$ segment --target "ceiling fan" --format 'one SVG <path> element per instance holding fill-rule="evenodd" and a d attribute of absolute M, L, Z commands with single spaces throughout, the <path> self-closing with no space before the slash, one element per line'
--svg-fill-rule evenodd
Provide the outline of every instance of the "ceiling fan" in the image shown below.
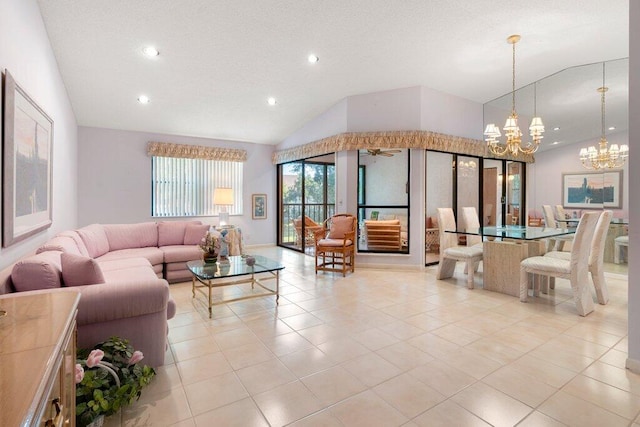
<path fill-rule="evenodd" d="M 379 155 L 382 156 L 391 157 L 396 153 L 400 153 L 401 151 L 402 150 L 394 149 L 390 150 L 374 149 L 368 149 L 364 152 L 361 154 L 375 156 Z"/>

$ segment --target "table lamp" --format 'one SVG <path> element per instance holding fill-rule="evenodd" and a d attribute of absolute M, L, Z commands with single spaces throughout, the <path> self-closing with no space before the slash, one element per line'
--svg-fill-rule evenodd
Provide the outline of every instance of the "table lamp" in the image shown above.
<path fill-rule="evenodd" d="M 213 200 L 213 204 L 217 206 L 222 206 L 221 210 L 219 214 L 219 227 L 229 227 L 229 215 L 226 207 L 234 204 L 233 197 L 233 188 L 215 188 Z"/>

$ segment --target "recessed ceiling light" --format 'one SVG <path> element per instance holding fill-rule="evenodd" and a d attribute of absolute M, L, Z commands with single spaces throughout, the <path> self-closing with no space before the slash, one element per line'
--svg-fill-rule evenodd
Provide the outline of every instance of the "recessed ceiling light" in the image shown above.
<path fill-rule="evenodd" d="M 551 144 L 554 145 L 556 145 L 560 143 L 559 141 L 555 141 Z"/>
<path fill-rule="evenodd" d="M 145 95 L 140 95 L 137 100 L 138 100 L 139 103 L 144 104 L 148 104 L 150 101 L 149 97 Z"/>
<path fill-rule="evenodd" d="M 612 126 L 607 129 L 609 130 L 615 130 L 616 129 L 615 126 Z"/>
<path fill-rule="evenodd" d="M 319 57 L 314 54 L 310 54 L 308 57 L 308 62 L 311 63 L 317 63 L 319 61 Z"/>
<path fill-rule="evenodd" d="M 275 98 L 274 97 L 270 97 L 267 99 L 267 103 L 272 106 L 276 105 L 277 102 Z"/>
<path fill-rule="evenodd" d="M 152 46 L 148 46 L 143 49 L 143 53 L 147 56 L 150 57 L 154 57 L 159 55 L 159 51 L 154 47 Z"/>
<path fill-rule="evenodd" d="M 553 130 L 556 131 L 560 130 L 560 127 L 554 127 Z"/>

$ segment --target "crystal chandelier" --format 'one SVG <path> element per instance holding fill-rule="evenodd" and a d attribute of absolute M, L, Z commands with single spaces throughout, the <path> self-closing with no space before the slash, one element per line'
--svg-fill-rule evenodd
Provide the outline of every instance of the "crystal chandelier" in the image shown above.
<path fill-rule="evenodd" d="M 598 148 L 592 146 L 580 149 L 580 158 L 584 167 L 588 169 L 604 169 L 619 168 L 623 166 L 628 156 L 628 145 L 624 144 L 619 147 L 617 144 L 612 144 L 609 148 L 605 133 L 605 93 L 609 90 L 605 85 L 605 65 L 603 61 L 603 85 L 596 90 L 601 94 L 601 136 Z"/>
<path fill-rule="evenodd" d="M 534 87 L 534 115 L 529 128 L 532 141 L 525 146 L 522 145 L 522 133 L 518 125 L 518 116 L 515 109 L 515 44 L 521 39 L 520 35 L 512 35 L 507 38 L 507 42 L 512 45 L 512 110 L 503 128 L 507 139 L 505 143 L 500 143 L 501 132 L 495 124 L 491 123 L 487 125 L 484 132 L 486 142 L 491 153 L 497 156 L 502 156 L 509 154 L 515 156 L 519 153 L 532 154 L 537 151 L 544 132 L 544 125 L 541 118 L 536 116 L 535 84 Z"/>

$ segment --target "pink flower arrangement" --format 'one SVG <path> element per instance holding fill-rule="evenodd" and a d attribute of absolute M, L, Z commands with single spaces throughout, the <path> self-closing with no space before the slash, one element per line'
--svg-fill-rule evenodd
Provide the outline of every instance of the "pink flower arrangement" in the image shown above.
<path fill-rule="evenodd" d="M 140 351 L 134 351 L 134 352 L 128 363 L 128 366 L 135 364 L 141 361 L 144 357 L 142 352 Z"/>
<path fill-rule="evenodd" d="M 87 368 L 92 368 L 98 365 L 103 358 L 105 353 L 101 350 L 97 349 L 92 351 L 91 352 L 87 358 L 86 363 Z"/>

